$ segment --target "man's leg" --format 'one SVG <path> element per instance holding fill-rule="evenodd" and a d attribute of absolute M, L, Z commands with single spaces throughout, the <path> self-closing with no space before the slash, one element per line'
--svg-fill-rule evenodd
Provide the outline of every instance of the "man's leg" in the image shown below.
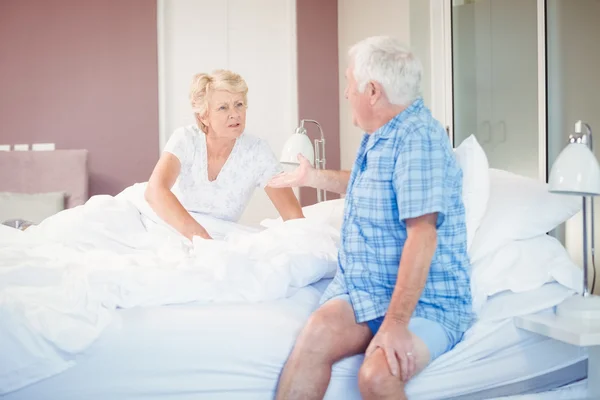
<path fill-rule="evenodd" d="M 365 359 L 359 373 L 359 387 L 364 400 L 377 399 L 406 399 L 405 388 L 407 382 L 401 381 L 402 370 L 397 378 L 391 374 L 387 360 L 382 350 L 378 349 Z M 416 367 L 415 375 L 422 371 L 430 362 L 451 349 L 460 338 L 455 332 L 449 332 L 439 323 L 419 317 L 411 318 L 408 328 L 412 337 Z M 384 319 L 380 318 L 369 322 L 369 325 L 375 335 Z"/>
<path fill-rule="evenodd" d="M 365 359 L 359 373 L 359 386 L 361 394 L 364 400 L 369 400 L 373 399 L 382 400 L 403 400 L 407 399 L 404 389 L 406 382 L 401 379 L 402 373 L 401 369 L 398 377 L 392 375 L 386 358 L 382 349 L 378 349 Z M 414 354 L 416 358 L 416 369 L 415 374 L 421 372 L 429 363 L 430 357 L 428 348 L 422 340 L 417 336 L 412 334 L 414 349 Z"/>
<path fill-rule="evenodd" d="M 276 398 L 280 400 L 300 400 L 323 399 L 329 383 L 333 364 L 342 359 L 365 351 L 372 337 L 372 332 L 366 324 L 357 324 L 350 303 L 343 299 L 334 299 L 327 302 L 313 314 L 298 338 L 291 354 L 286 363 L 280 378 Z"/>

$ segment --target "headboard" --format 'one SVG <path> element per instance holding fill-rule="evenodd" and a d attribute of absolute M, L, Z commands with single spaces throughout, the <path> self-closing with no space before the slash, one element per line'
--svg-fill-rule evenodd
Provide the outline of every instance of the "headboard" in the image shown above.
<path fill-rule="evenodd" d="M 88 168 L 87 164 L 88 150 L 54 150 L 52 151 L 0 151 L 0 192 L 32 193 L 57 192 L 61 191 L 66 193 L 65 207 L 70 208 L 86 203 L 88 197 Z"/>

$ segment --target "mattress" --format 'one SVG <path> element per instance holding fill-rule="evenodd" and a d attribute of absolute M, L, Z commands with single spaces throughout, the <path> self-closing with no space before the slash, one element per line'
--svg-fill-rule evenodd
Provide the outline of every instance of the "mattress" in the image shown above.
<path fill-rule="evenodd" d="M 532 394 L 498 397 L 488 400 L 591 400 L 587 393 L 587 378 L 569 385 L 547 391 Z"/>
<path fill-rule="evenodd" d="M 4 396 L 3 400 L 61 400 L 208 399 L 269 399 L 273 397 L 279 374 L 296 338 L 310 314 L 315 309 L 326 281 L 301 289 L 291 297 L 277 301 L 253 304 L 184 305 L 136 308 L 118 311 L 118 317 L 97 342 L 79 357 L 75 366 L 64 372 Z M 488 398 L 549 389 L 547 377 L 555 378 L 556 385 L 567 384 L 584 378 L 586 353 L 578 348 L 517 329 L 510 319 L 491 323 L 476 323 L 455 349 L 439 358 L 406 387 L 411 399 L 463 398 Z M 359 399 L 356 376 L 363 356 L 355 356 L 336 363 L 326 399 Z"/>

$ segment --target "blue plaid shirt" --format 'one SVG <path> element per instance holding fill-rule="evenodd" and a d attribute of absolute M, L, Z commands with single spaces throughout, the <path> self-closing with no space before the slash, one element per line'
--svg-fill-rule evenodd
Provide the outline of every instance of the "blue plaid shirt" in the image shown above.
<path fill-rule="evenodd" d="M 426 283 L 413 315 L 438 322 L 459 339 L 472 321 L 469 269 L 470 265 L 467 253 L 465 211 L 462 199 L 462 172 L 456 160 L 449 140 L 443 127 L 433 118 L 421 99 L 417 99 L 413 104 L 371 135 L 364 136 L 351 174 L 346 195 L 344 217 L 336 276 L 323 295 L 322 302 L 340 295 L 349 294 L 357 322 L 365 322 L 384 316 L 388 308 L 395 285 L 404 244 L 407 238 L 406 220 L 432 213 L 438 213 L 437 228 L 437 244 Z"/>

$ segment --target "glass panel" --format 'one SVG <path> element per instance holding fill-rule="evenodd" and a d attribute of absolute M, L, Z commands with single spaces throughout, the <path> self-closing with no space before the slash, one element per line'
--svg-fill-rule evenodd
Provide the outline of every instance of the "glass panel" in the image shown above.
<path fill-rule="evenodd" d="M 454 128 L 455 146 L 471 134 L 475 135 L 486 152 L 491 167 L 510 171 L 535 178 L 539 177 L 538 87 L 537 20 L 537 0 L 454 0 L 452 11 L 453 49 L 453 82 Z"/>
<path fill-rule="evenodd" d="M 548 162 L 550 167 L 564 147 L 570 134 L 574 132 L 574 125 L 579 119 L 587 122 L 595 133 L 594 142 L 594 154 L 600 159 L 600 46 L 598 42 L 600 38 L 600 0 L 547 0 L 547 22 L 548 108 Z M 582 254 L 582 217 L 580 213 L 566 224 L 566 237 L 562 230 L 558 230 L 558 237 L 565 241 L 567 249 L 577 263 L 581 266 Z M 595 198 L 595 216 L 594 221 L 596 237 L 600 234 L 600 200 Z"/>

